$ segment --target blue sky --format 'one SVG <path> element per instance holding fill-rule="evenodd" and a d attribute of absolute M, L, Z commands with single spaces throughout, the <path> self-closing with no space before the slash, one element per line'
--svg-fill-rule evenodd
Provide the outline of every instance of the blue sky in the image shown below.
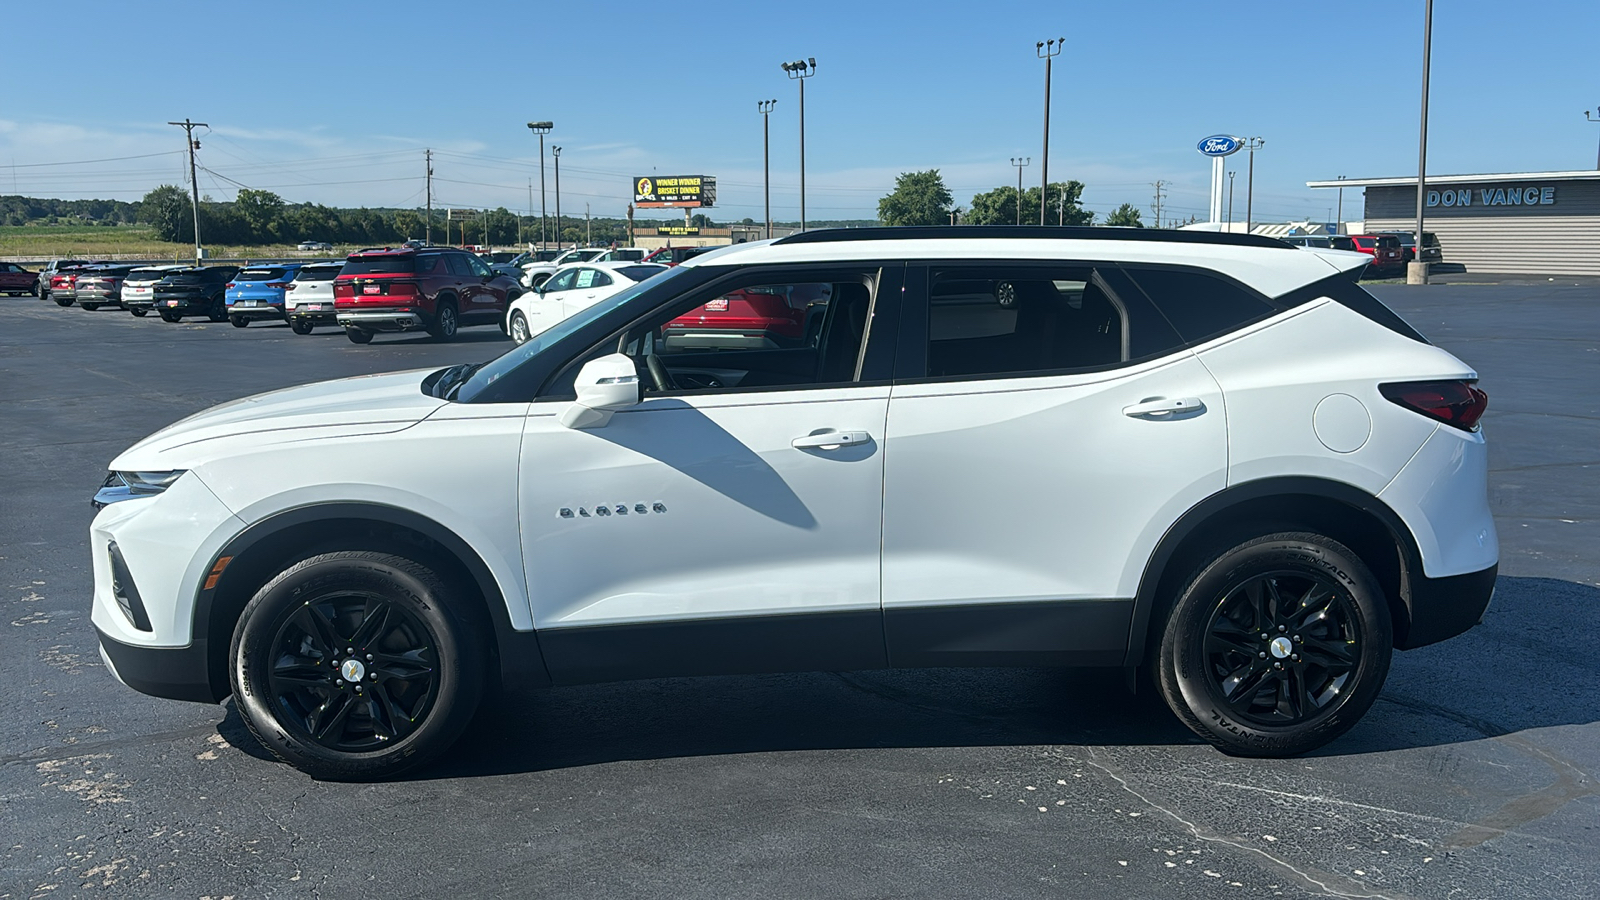
<path fill-rule="evenodd" d="M 633 13 L 584 3 L 191 3 L 187 2 L 14 4 L 5 17 L 13 48 L 26 35 L 27 54 L 11 53 L 0 94 L 0 194 L 136 199 L 158 183 L 183 183 L 182 133 L 165 122 L 186 117 L 211 124 L 200 151 L 202 191 L 224 200 L 241 184 L 330 205 L 410 206 L 423 204 L 423 147 L 435 148 L 436 206 L 527 206 L 530 175 L 538 204 L 537 144 L 524 125 L 531 118 L 556 122 L 547 144 L 562 146 L 562 212 L 619 215 L 626 207 L 631 174 L 705 174 L 719 177 L 718 219 L 761 218 L 761 123 L 756 101 L 778 99 L 771 121 L 774 217 L 798 216 L 797 91 L 778 63 L 815 56 L 818 72 L 805 86 L 809 218 L 870 218 L 898 172 L 938 167 L 962 206 L 977 192 L 1016 181 L 1009 157 L 1033 156 L 1024 181 L 1038 181 L 1044 72 L 1034 41 L 1066 36 L 1068 49 L 1055 63 L 1050 176 L 1085 181 L 1085 206 L 1101 214 L 1127 201 L 1149 210 L 1154 180 L 1169 181 L 1167 209 L 1204 216 L 1210 169 L 1194 143 L 1217 131 L 1264 137 L 1255 172 L 1256 219 L 1324 218 L 1334 194 L 1303 187 L 1310 179 L 1411 174 L 1416 168 L 1422 0 L 1348 4 L 1263 2 L 961 3 L 652 4 Z M 1438 174 L 1594 168 L 1600 129 L 1582 116 L 1600 105 L 1600 3 L 1584 0 L 1515 3 L 1438 0 L 1435 17 L 1429 171 Z M 1242 219 L 1245 176 L 1241 153 L 1234 211 Z M 162 154 L 83 165 L 41 165 Z"/>

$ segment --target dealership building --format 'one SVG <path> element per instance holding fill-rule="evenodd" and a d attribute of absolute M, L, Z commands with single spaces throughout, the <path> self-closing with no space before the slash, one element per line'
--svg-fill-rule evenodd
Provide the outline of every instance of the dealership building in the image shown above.
<path fill-rule="evenodd" d="M 1600 275 L 1600 170 L 1581 171 L 1429 176 L 1425 185 L 1425 230 L 1437 236 L 1446 266 L 1463 266 L 1467 272 L 1563 275 L 1567 274 Z M 1361 188 L 1365 190 L 1363 232 L 1413 232 L 1416 223 L 1417 177 L 1330 180 L 1307 182 L 1309 188 Z"/>

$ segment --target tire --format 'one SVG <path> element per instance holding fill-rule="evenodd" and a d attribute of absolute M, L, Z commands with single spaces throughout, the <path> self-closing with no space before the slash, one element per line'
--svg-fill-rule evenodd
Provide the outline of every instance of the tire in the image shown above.
<path fill-rule="evenodd" d="M 502 315 L 497 318 L 497 324 L 503 335 L 510 336 L 510 330 L 507 315 Z M 505 306 L 508 311 L 512 304 L 522 296 L 520 292 L 513 291 L 507 294 Z"/>
<path fill-rule="evenodd" d="M 245 328 L 249 326 L 250 320 L 247 318 L 239 316 L 233 316 L 229 317 L 230 323 L 236 328 Z"/>
<path fill-rule="evenodd" d="M 453 300 L 440 300 L 436 305 L 434 320 L 427 328 L 428 332 L 436 339 L 442 341 L 451 341 L 455 336 L 459 327 L 459 322 L 457 309 Z"/>
<path fill-rule="evenodd" d="M 148 315 L 150 309 L 139 307 L 131 308 L 128 310 L 134 317 L 144 317 Z"/>
<path fill-rule="evenodd" d="M 57 305 L 64 308 L 73 305 L 74 301 L 72 298 L 64 298 L 58 295 L 52 293 L 50 297 Z"/>
<path fill-rule="evenodd" d="M 308 335 L 312 333 L 314 325 L 311 321 L 297 318 L 291 318 L 289 322 L 292 332 L 298 335 Z"/>
<path fill-rule="evenodd" d="M 101 305 L 100 303 L 92 302 L 84 302 L 79 304 L 82 309 L 90 311 L 94 311 L 99 309 Z"/>
<path fill-rule="evenodd" d="M 207 316 L 210 321 L 216 323 L 226 322 L 229 318 L 224 297 L 219 293 L 207 308 Z"/>
<path fill-rule="evenodd" d="M 1367 712 L 1381 690 L 1389 669 L 1393 640 L 1390 613 L 1383 590 L 1359 556 L 1332 539 L 1312 533 L 1288 532 L 1248 540 L 1218 555 L 1186 582 L 1167 621 L 1157 657 L 1157 682 L 1162 697 L 1187 727 L 1228 754 L 1252 757 L 1288 757 L 1314 750 L 1346 732 Z"/>
<path fill-rule="evenodd" d="M 346 328 L 346 336 L 352 343 L 359 344 L 369 344 L 373 338 L 372 332 L 356 328 Z"/>
<path fill-rule="evenodd" d="M 519 345 L 526 342 L 530 337 L 529 328 L 524 315 L 519 311 L 513 311 L 510 318 L 509 336 Z"/>
<path fill-rule="evenodd" d="M 247 604 L 234 630 L 230 651 L 230 682 L 240 715 L 254 736 L 274 755 L 319 780 L 366 781 L 389 778 L 427 762 L 449 748 L 473 716 L 484 691 L 489 654 L 486 637 L 461 596 L 429 568 L 410 559 L 380 552 L 347 551 L 322 554 L 295 564 L 264 585 Z"/>
<path fill-rule="evenodd" d="M 181 322 L 182 318 L 182 315 L 175 312 L 170 312 L 163 309 L 159 314 L 162 320 L 169 323 L 174 323 Z"/>

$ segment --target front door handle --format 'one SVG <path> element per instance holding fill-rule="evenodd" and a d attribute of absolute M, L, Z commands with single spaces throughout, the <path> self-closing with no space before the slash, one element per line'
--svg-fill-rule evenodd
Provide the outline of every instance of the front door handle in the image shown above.
<path fill-rule="evenodd" d="M 1132 417 L 1159 417 L 1203 411 L 1205 407 L 1200 399 L 1191 397 L 1181 398 L 1151 398 L 1123 408 L 1123 414 Z"/>
<path fill-rule="evenodd" d="M 832 451 L 844 447 L 869 443 L 872 439 L 866 431 L 828 431 L 794 439 L 791 444 L 795 449 Z"/>

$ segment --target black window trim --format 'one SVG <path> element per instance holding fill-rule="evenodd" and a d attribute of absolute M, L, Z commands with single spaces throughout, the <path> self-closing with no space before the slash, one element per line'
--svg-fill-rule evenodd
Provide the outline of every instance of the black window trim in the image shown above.
<path fill-rule="evenodd" d="M 1249 327 L 1309 301 L 1312 297 L 1298 297 L 1292 291 L 1278 298 L 1271 297 L 1225 273 L 1201 266 L 1142 262 L 1126 262 L 1118 265 L 1155 311 L 1166 320 L 1185 348 L 1193 348 Z M 1219 280 L 1265 303 L 1268 308 L 1262 313 L 1220 330 L 1206 334 L 1192 340 L 1184 340 L 1182 333 L 1139 282 L 1136 273 L 1142 270 L 1159 270 L 1202 275 Z"/>
<path fill-rule="evenodd" d="M 665 308 L 680 303 L 690 296 L 725 291 L 735 282 L 748 282 L 749 275 L 764 280 L 797 283 L 805 273 L 848 270 L 858 273 L 877 271 L 863 342 L 865 352 L 859 352 L 854 381 L 807 384 L 686 390 L 652 394 L 657 397 L 748 394 L 891 385 L 902 303 L 904 263 L 898 260 L 822 260 L 727 267 L 716 277 L 687 287 L 669 299 L 632 316 L 623 326 L 611 328 L 605 336 L 587 343 L 582 351 L 565 357 L 562 362 L 552 367 L 532 402 L 570 402 L 576 398 L 572 393 L 552 391 L 579 362 L 609 344 L 618 348 L 625 336 Z M 887 348 L 874 354 L 874 347 L 886 344 Z M 874 331 L 885 335 L 875 344 Z M 862 378 L 870 372 L 874 377 Z"/>
<path fill-rule="evenodd" d="M 1057 377 L 1065 375 L 1090 374 L 1118 370 L 1162 358 L 1185 348 L 1181 343 L 1160 353 L 1131 357 L 1131 337 L 1132 319 L 1127 298 L 1100 274 L 1102 269 L 1120 270 L 1121 263 L 1105 260 L 1048 259 L 1030 258 L 993 259 L 958 259 L 919 259 L 909 262 L 900 333 L 898 361 L 893 381 L 894 385 L 910 385 Z M 1122 348 L 1129 358 L 1113 364 L 995 373 L 980 376 L 966 375 L 934 376 L 926 375 L 932 269 L 951 266 L 976 268 L 1015 267 L 1060 269 L 1069 268 L 1087 269 L 1094 273 L 1097 284 L 1117 308 L 1123 319 Z M 1165 318 L 1142 292 L 1132 300 L 1150 306 L 1143 315 Z"/>

